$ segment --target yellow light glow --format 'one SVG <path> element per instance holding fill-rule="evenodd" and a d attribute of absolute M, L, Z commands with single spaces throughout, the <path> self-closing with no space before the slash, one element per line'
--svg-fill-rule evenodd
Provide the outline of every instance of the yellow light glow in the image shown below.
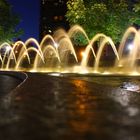
<path fill-rule="evenodd" d="M 86 57 L 86 55 L 84 51 L 81 51 L 80 55 L 83 57 Z"/>
<path fill-rule="evenodd" d="M 130 75 L 132 76 L 136 76 L 140 75 L 140 73 L 139 73 L 135 71 L 133 73 L 132 71 Z"/>
<path fill-rule="evenodd" d="M 105 75 L 107 75 L 112 74 L 110 72 L 106 71 L 102 73 Z"/>

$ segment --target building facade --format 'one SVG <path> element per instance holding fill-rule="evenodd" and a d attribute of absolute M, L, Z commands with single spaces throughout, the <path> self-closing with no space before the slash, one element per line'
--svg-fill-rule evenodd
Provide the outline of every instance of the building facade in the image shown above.
<path fill-rule="evenodd" d="M 56 28 L 63 28 L 67 30 L 69 27 L 69 25 L 67 21 L 66 20 L 65 16 L 67 9 L 67 8 L 66 4 L 67 0 L 41 0 L 41 4 L 40 8 L 41 6 L 40 13 L 40 40 L 47 34 L 53 34 L 54 31 L 58 29 Z"/>

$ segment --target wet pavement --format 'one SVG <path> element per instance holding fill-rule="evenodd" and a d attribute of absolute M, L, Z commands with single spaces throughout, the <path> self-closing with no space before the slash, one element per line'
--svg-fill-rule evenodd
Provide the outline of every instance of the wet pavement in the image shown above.
<path fill-rule="evenodd" d="M 140 95 L 139 91 L 132 91 L 122 87 L 123 83 L 130 85 L 137 84 L 137 86 L 140 86 L 140 82 L 138 78 L 107 77 L 95 77 L 63 76 L 58 77 L 42 74 L 29 74 L 29 77 L 25 83 L 4 98 L 0 105 L 0 114 L 2 114 L 0 118 L 0 140 L 67 140 L 113 140 L 140 140 L 140 134 L 139 132 L 140 128 Z"/>
<path fill-rule="evenodd" d="M 0 98 L 1 98 L 11 91 L 12 90 L 21 83 L 21 79 L 16 78 L 12 76 L 6 75 L 0 75 Z"/>

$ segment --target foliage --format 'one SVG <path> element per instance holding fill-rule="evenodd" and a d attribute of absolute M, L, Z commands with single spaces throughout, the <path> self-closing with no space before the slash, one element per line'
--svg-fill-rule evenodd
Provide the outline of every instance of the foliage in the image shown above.
<path fill-rule="evenodd" d="M 139 2 L 135 4 L 133 8 L 134 11 L 139 15 L 140 15 L 140 2 Z M 135 21 L 136 24 L 139 25 L 140 25 L 140 18 L 138 16 Z"/>
<path fill-rule="evenodd" d="M 13 14 L 11 10 L 11 6 L 8 4 L 6 0 L 0 0 L 0 44 L 5 41 L 9 42 L 10 40 L 11 42 L 12 38 L 18 37 L 21 33 L 21 31 L 16 32 L 15 30 L 16 26 L 19 22 L 19 17 Z"/>
<path fill-rule="evenodd" d="M 131 0 L 105 0 L 68 0 L 67 5 L 67 10 L 66 17 L 70 24 L 71 25 L 78 24 L 82 26 L 87 33 L 90 39 L 96 34 L 99 33 L 103 33 L 111 37 L 115 42 L 119 42 L 124 32 L 129 26 L 134 25 L 134 23 L 139 24 L 140 24 L 139 19 L 140 15 L 139 17 L 138 10 L 140 14 L 140 4 L 138 5 L 137 3 L 136 5 L 132 3 L 130 5 Z"/>

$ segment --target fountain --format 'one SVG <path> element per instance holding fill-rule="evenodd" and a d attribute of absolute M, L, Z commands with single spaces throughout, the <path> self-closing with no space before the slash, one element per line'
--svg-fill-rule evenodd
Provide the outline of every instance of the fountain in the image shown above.
<path fill-rule="evenodd" d="M 7 75 L 12 75 L 12 79 L 17 77 L 17 82 L 9 80 L 9 76 L 1 75 L 1 93 L 4 88 L 6 92 L 21 79 L 26 79 L 16 89 L 6 95 L 5 93 L 1 94 L 0 111 L 1 115 L 0 122 L 1 129 L 0 139 L 12 139 L 16 140 L 23 139 L 70 139 L 74 138 L 81 139 L 140 139 L 140 136 L 138 132 L 140 124 L 140 95 L 140 80 L 138 75 L 140 75 L 139 56 L 140 42 L 140 31 L 138 31 L 133 27 L 128 28 L 125 33 L 119 46 L 115 45 L 112 39 L 104 34 L 100 33 L 95 35 L 90 41 L 84 30 L 79 25 L 74 26 L 67 32 L 62 29 L 56 31 L 53 36 L 49 35 L 45 36 L 40 43 L 33 38 L 29 38 L 26 42 L 18 41 L 11 45 L 6 42 L 0 45 L 0 66 L 1 74 L 6 73 L 10 73 Z M 74 45 L 71 38 L 77 33 L 81 32 L 87 41 L 87 46 L 79 48 Z M 38 73 L 29 73 L 26 76 L 20 72 L 11 72 L 13 71 L 40 72 Z M 42 74 L 41 72 L 46 72 L 46 74 Z M 113 133 L 115 129 L 117 132 Z"/>
<path fill-rule="evenodd" d="M 56 31 L 53 36 L 47 35 L 43 38 L 40 45 L 37 40 L 33 38 L 29 38 L 26 42 L 19 41 L 15 42 L 12 46 L 6 42 L 0 45 L 0 63 L 1 61 L 0 68 L 1 70 L 14 71 L 19 71 L 42 72 L 50 72 L 71 73 L 82 73 L 101 74 L 124 75 L 139 75 L 139 66 L 138 62 L 140 55 L 139 56 L 140 42 L 139 44 L 140 36 L 140 31 L 135 29 L 134 27 L 129 27 L 126 31 L 119 46 L 115 46 L 112 39 L 104 34 L 101 33 L 97 34 L 90 40 L 85 32 L 81 26 L 75 25 L 67 32 L 62 29 Z M 75 33 L 79 32 L 83 34 L 88 43 L 88 45 L 84 47 L 84 51 L 82 56 L 78 55 L 82 52 L 77 51 L 71 40 L 72 35 L 77 34 Z M 131 47 L 128 47 L 128 43 L 131 39 Z M 112 62 L 110 66 L 105 66 L 110 62 Z M 111 56 L 108 60 L 106 56 L 111 55 Z M 97 47 L 97 51 L 95 51 L 95 46 Z M 79 60 L 79 56 L 82 57 Z M 90 66 L 89 64 L 90 61 Z"/>

